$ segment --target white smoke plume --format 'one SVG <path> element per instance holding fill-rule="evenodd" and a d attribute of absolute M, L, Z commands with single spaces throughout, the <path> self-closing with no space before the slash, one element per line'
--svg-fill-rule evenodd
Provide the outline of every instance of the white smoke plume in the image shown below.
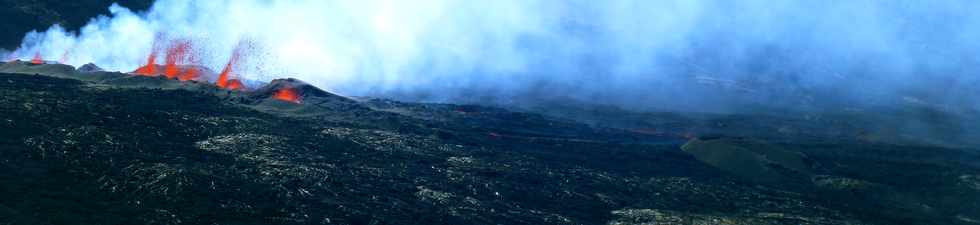
<path fill-rule="evenodd" d="M 110 70 L 131 71 L 140 66 L 155 47 L 175 38 L 192 40 L 201 64 L 220 72 L 236 45 L 245 40 L 258 47 L 248 53 L 245 79 L 266 80 L 282 77 L 295 77 L 341 94 L 382 96 L 416 100 L 517 102 L 532 99 L 566 99 L 644 109 L 670 109 L 704 111 L 727 110 L 758 104 L 779 108 L 819 102 L 831 105 L 870 105 L 910 96 L 933 104 L 977 109 L 976 77 L 980 62 L 980 1 L 852 0 L 809 1 L 727 0 L 608 0 L 505 0 L 483 1 L 447 0 L 372 0 L 350 1 L 312 0 L 216 0 L 210 1 L 158 0 L 148 12 L 134 12 L 114 4 L 109 15 L 96 18 L 78 31 L 67 31 L 58 26 L 25 35 L 22 46 L 11 53 L 14 58 L 29 59 L 39 52 L 45 60 L 60 60 L 76 66 L 91 62 Z"/>

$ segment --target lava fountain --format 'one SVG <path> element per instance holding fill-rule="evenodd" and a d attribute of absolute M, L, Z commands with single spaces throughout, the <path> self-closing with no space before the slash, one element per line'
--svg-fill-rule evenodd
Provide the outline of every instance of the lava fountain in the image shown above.
<path fill-rule="evenodd" d="M 147 58 L 147 63 L 136 70 L 133 73 L 140 75 L 147 76 L 157 76 L 158 70 L 156 62 L 157 56 L 157 52 L 159 51 L 160 47 L 161 40 L 163 39 L 163 33 L 157 33 L 154 39 L 151 49 L 150 53 Z"/>
<path fill-rule="evenodd" d="M 31 61 L 31 64 L 40 65 L 38 64 L 43 64 L 44 62 L 40 54 L 40 52 L 36 52 L 34 56 Z"/>
<path fill-rule="evenodd" d="M 181 71 L 179 69 L 177 65 L 179 63 L 184 64 L 188 59 L 188 55 L 190 47 L 190 41 L 184 40 L 176 40 L 171 42 L 171 46 L 167 49 L 165 59 L 164 75 L 168 78 L 171 79 L 177 78 Z"/>
<path fill-rule="evenodd" d="M 134 73 L 137 74 L 147 76 L 155 76 L 156 70 L 156 63 L 155 65 L 156 57 L 156 52 L 151 52 L 147 59 L 147 63 L 143 66 L 137 69 Z"/>
<path fill-rule="evenodd" d="M 247 48 L 248 42 L 244 41 L 239 43 L 233 51 L 232 55 L 225 67 L 220 74 L 217 81 L 216 80 L 216 85 L 221 88 L 231 90 L 236 90 L 243 89 L 244 87 L 243 83 L 239 80 L 233 77 L 237 77 L 234 70 L 239 66 L 241 58 Z"/>

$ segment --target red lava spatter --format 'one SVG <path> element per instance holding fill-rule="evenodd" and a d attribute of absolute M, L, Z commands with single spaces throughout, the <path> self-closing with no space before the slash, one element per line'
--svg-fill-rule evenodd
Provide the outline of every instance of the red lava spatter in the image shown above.
<path fill-rule="evenodd" d="M 282 89 L 281 89 L 274 93 L 273 98 L 278 100 L 295 103 L 297 104 L 301 103 L 301 101 L 299 93 L 292 87 L 286 87 Z"/>
<path fill-rule="evenodd" d="M 147 58 L 146 63 L 132 73 L 144 76 L 158 76 L 162 75 L 170 79 L 176 79 L 182 81 L 186 81 L 197 80 L 201 78 L 202 72 L 200 68 L 190 65 L 195 64 L 196 59 L 193 48 L 193 43 L 191 40 L 181 39 L 170 40 L 164 52 L 164 63 L 162 66 L 157 64 L 158 54 L 162 48 L 158 43 L 163 42 L 161 33 L 154 42 L 153 47 Z M 245 88 L 244 84 L 237 78 L 236 69 L 245 49 L 244 44 L 240 44 L 233 53 L 231 58 L 214 83 L 220 88 L 230 90 L 240 90 Z"/>
<path fill-rule="evenodd" d="M 36 52 L 34 56 L 31 61 L 31 64 L 40 65 L 38 64 L 43 64 L 44 62 L 40 54 L 40 52 Z"/>
<path fill-rule="evenodd" d="M 183 81 L 197 80 L 201 76 L 201 71 L 197 68 L 188 65 L 196 64 L 196 59 L 194 52 L 193 44 L 190 40 L 184 39 L 178 39 L 176 40 L 172 40 L 166 51 L 165 64 L 163 74 L 169 79 L 177 79 Z"/>
<path fill-rule="evenodd" d="M 134 71 L 133 73 L 138 75 L 147 76 L 158 76 L 159 71 L 158 71 L 156 62 L 157 58 L 157 55 L 161 48 L 161 44 L 164 38 L 164 33 L 157 33 L 152 44 L 151 50 L 148 56 L 145 64 Z"/>
<path fill-rule="evenodd" d="M 180 73 L 178 66 L 178 63 L 185 64 L 188 57 L 188 53 L 190 48 L 190 42 L 185 40 L 176 40 L 171 42 L 170 46 L 166 50 L 164 74 L 167 78 L 172 79 L 176 78 Z"/>
<path fill-rule="evenodd" d="M 156 54 L 155 52 L 151 52 L 149 56 L 148 55 L 147 63 L 143 66 L 135 70 L 135 74 L 147 76 L 155 76 L 156 72 L 156 63 L 155 65 L 156 58 Z"/>
<path fill-rule="evenodd" d="M 193 43 L 189 40 L 183 39 L 171 40 L 169 45 L 164 52 L 164 65 L 161 66 L 157 64 L 158 53 L 160 48 L 157 44 L 160 40 L 159 39 L 154 42 L 154 50 L 150 52 L 147 58 L 146 64 L 140 67 L 132 73 L 144 76 L 158 76 L 162 75 L 170 79 L 177 79 L 181 81 L 197 80 L 202 75 L 201 68 L 187 65 L 195 63 L 195 56 L 193 52 Z M 245 85 L 240 79 L 240 71 L 243 63 L 242 61 L 252 48 L 250 41 L 242 40 L 234 49 L 231 56 L 218 76 L 214 83 L 217 87 L 227 90 L 245 90 Z M 277 100 L 299 104 L 303 101 L 301 94 L 295 87 L 288 86 L 275 92 L 271 97 Z"/>
<path fill-rule="evenodd" d="M 244 85 L 238 78 L 235 70 L 239 67 L 241 58 L 245 53 L 244 51 L 248 50 L 250 43 L 246 41 L 241 41 L 236 47 L 233 51 L 232 55 L 229 60 L 225 67 L 219 75 L 216 84 L 219 88 L 230 90 L 239 90 L 244 89 Z"/>

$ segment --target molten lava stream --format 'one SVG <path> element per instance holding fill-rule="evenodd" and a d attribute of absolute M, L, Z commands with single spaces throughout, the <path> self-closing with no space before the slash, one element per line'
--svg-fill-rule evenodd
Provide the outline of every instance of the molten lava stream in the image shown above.
<path fill-rule="evenodd" d="M 36 53 L 31 61 L 31 64 L 43 64 L 44 62 L 39 52 L 36 52 Z"/>
<path fill-rule="evenodd" d="M 298 104 L 301 103 L 300 98 L 300 96 L 294 88 L 290 87 L 286 87 L 286 88 L 281 89 L 274 93 L 273 98 L 283 101 L 290 102 Z"/>

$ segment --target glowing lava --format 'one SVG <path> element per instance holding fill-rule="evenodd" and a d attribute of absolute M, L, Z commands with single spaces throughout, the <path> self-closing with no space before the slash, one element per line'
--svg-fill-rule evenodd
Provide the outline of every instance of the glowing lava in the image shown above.
<path fill-rule="evenodd" d="M 290 87 L 286 87 L 286 88 L 281 89 L 274 93 L 273 98 L 283 101 L 290 102 L 298 104 L 302 102 L 300 100 L 300 96 L 298 93 L 294 88 Z"/>
<path fill-rule="evenodd" d="M 199 69 L 190 67 L 186 69 L 185 69 L 183 73 L 182 73 L 177 76 L 178 80 L 182 81 L 186 81 L 195 80 L 200 77 L 201 73 Z"/>
<path fill-rule="evenodd" d="M 147 63 L 136 70 L 134 73 L 139 75 L 148 76 L 157 76 L 157 67 L 156 63 L 157 53 L 160 48 L 159 44 L 164 36 L 162 33 L 156 33 L 149 56 L 147 58 Z"/>
<path fill-rule="evenodd" d="M 222 89 L 235 90 L 243 89 L 244 87 L 243 83 L 240 80 L 233 78 L 235 68 L 239 65 L 241 57 L 243 53 L 246 49 L 250 43 L 246 41 L 243 41 L 238 44 L 234 50 L 231 57 L 225 67 L 220 74 L 215 84 Z"/>
<path fill-rule="evenodd" d="M 232 79 L 227 82 L 226 88 L 230 90 L 239 90 L 244 88 L 244 86 L 242 82 L 236 79 Z"/>
<path fill-rule="evenodd" d="M 214 79 L 213 74 L 208 68 L 197 66 L 198 61 L 198 57 L 195 53 L 193 41 L 186 39 L 176 39 L 164 40 L 164 35 L 160 34 L 154 44 L 145 64 L 138 68 L 133 73 L 138 75 L 154 77 L 155 76 L 164 76 L 169 79 L 176 79 L 180 81 L 190 81 L 199 80 L 203 77 Z M 243 52 L 248 46 L 248 42 L 244 42 L 234 49 L 234 51 L 231 58 L 215 81 L 215 85 L 222 89 L 233 90 L 242 90 L 246 88 L 243 82 L 237 78 L 237 72 Z M 163 53 L 164 61 L 163 65 L 158 65 L 157 62 L 158 53 Z M 167 41 L 169 45 L 163 46 L 156 44 Z"/>
<path fill-rule="evenodd" d="M 178 63 L 185 64 L 187 63 L 189 50 L 191 45 L 189 41 L 183 40 L 178 40 L 173 42 L 166 52 L 164 74 L 167 78 L 171 79 L 178 78 L 179 75 L 183 75 L 178 67 Z M 181 78 L 189 78 L 183 76 Z"/>
<path fill-rule="evenodd" d="M 42 58 L 39 52 L 36 52 L 36 53 L 31 61 L 31 64 L 35 64 L 37 65 L 42 64 L 44 63 Z"/>
<path fill-rule="evenodd" d="M 223 89 L 234 90 L 242 89 L 243 85 L 240 80 L 230 78 L 232 68 L 237 60 L 237 56 L 233 56 L 232 58 L 225 67 L 220 74 L 216 83 L 217 86 Z"/>
<path fill-rule="evenodd" d="M 225 67 L 220 74 L 216 82 L 216 85 L 221 88 L 226 88 L 228 85 L 228 79 L 232 65 L 235 60 L 233 56 L 232 59 L 227 63 Z"/>
<path fill-rule="evenodd" d="M 143 66 L 139 68 L 134 72 L 137 74 L 147 76 L 155 76 L 156 70 L 156 63 L 155 65 L 156 58 L 156 54 L 155 52 L 151 52 L 149 56 L 148 55 L 147 63 Z"/>

